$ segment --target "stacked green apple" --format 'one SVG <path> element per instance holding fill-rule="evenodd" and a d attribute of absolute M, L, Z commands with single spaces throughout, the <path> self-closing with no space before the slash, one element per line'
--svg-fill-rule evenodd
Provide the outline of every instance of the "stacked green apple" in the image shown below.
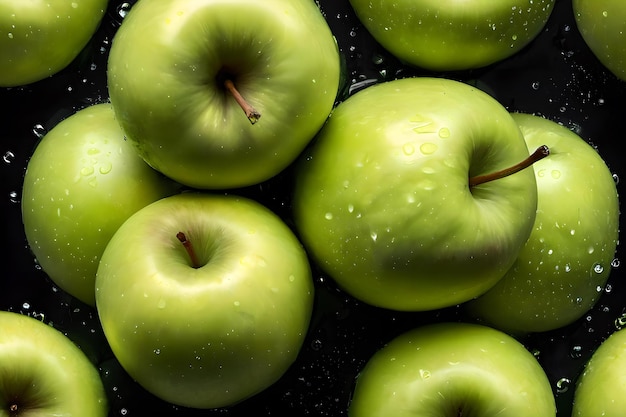
<path fill-rule="evenodd" d="M 607 281 L 618 240 L 619 204 L 613 176 L 596 151 L 568 129 L 534 115 L 512 114 L 492 96 L 470 85 L 444 77 L 411 77 L 377 84 L 338 102 L 341 75 L 340 56 L 335 38 L 315 2 L 306 0 L 141 0 L 134 5 L 113 39 L 107 70 L 110 101 L 83 108 L 54 127 L 36 147 L 25 172 L 22 211 L 28 246 L 53 282 L 73 297 L 95 308 L 110 349 L 128 375 L 151 394 L 174 405 L 200 409 L 226 408 L 252 398 L 279 380 L 296 361 L 308 332 L 314 306 L 313 264 L 329 275 L 346 295 L 377 308 L 407 312 L 431 311 L 464 305 L 468 320 L 480 319 L 483 324 L 445 323 L 419 327 L 398 336 L 373 355 L 358 377 L 348 413 L 352 417 L 443 415 L 555 416 L 555 401 L 546 375 L 534 356 L 510 334 L 550 330 L 574 322 L 593 306 Z M 377 41 L 406 63 L 438 72 L 482 67 L 507 58 L 532 41 L 550 16 L 554 0 L 489 2 L 375 1 L 349 0 L 356 13 Z M 56 397 L 59 403 L 39 407 L 53 413 L 98 416 L 107 411 L 98 376 L 68 339 L 26 317 L 0 312 L 0 415 L 26 415 L 45 398 Z M 293 166 L 293 228 L 263 204 L 232 191 L 265 182 Z M 604 347 L 581 380 L 576 408 L 593 408 L 593 380 L 607 374 L 603 353 L 619 347 Z M 19 72 L 0 64 L 0 85 L 20 85 L 47 76 L 26 61 Z M 9 54 L 37 40 L 15 29 L 0 41 L 4 63 L 15 61 Z M 62 410 L 78 379 L 83 396 L 76 409 Z M 42 373 L 14 359 L 17 348 L 27 350 Z M 32 347 L 46 343 L 51 354 L 42 359 Z M 65 368 L 53 376 L 64 383 L 54 385 L 45 369 Z M 586 13 L 577 14 L 584 34 Z M 559 204 L 575 193 L 575 204 Z M 63 368 L 64 358 L 77 365 Z"/>
<path fill-rule="evenodd" d="M 65 69 L 80 53 L 93 36 L 99 26 L 107 8 L 108 0 L 95 0 L 48 2 L 45 6 L 40 2 L 2 0 L 0 4 L 0 87 L 9 87 L 20 86 L 40 81 Z"/>

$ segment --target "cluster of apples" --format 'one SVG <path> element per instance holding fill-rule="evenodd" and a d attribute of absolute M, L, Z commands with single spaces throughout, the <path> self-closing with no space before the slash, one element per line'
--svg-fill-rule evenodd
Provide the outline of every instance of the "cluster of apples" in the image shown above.
<path fill-rule="evenodd" d="M 315 291 L 311 262 L 323 270 L 349 295 L 372 306 L 399 311 L 427 311 L 461 305 L 467 322 L 431 324 L 400 335 L 375 354 L 358 377 L 349 412 L 352 417 L 438 413 L 444 415 L 556 415 L 553 392 L 541 365 L 514 335 L 555 329 L 579 320 L 595 303 L 608 278 L 618 242 L 619 202 L 614 178 L 598 152 L 578 135 L 560 124 L 533 114 L 511 113 L 491 95 L 465 83 L 443 77 L 408 77 L 373 85 L 340 101 L 343 80 L 341 56 L 335 38 L 315 2 L 306 0 L 160 1 L 139 0 L 132 8 L 114 37 L 107 69 L 110 101 L 85 107 L 58 124 L 43 137 L 27 165 L 22 196 L 23 223 L 28 242 L 41 267 L 60 288 L 97 310 L 109 346 L 128 374 L 149 392 L 170 403 L 200 409 L 228 407 L 268 389 L 296 361 L 311 320 Z M 459 23 L 454 4 L 425 1 L 349 1 L 364 25 L 383 46 L 410 65 L 443 72 L 479 68 L 511 56 L 535 38 L 550 15 L 555 1 L 502 1 L 497 7 L 480 0 L 478 11 Z M 73 403 L 75 415 L 104 416 L 108 413 L 106 397 L 94 366 L 60 333 L 12 313 L 0 314 L 0 367 L 21 344 L 18 335 L 45 331 L 54 346 L 46 360 L 77 358 L 66 375 L 82 394 L 80 401 L 58 399 L 53 412 Z M 262 183 L 293 166 L 292 224 L 256 201 L 237 195 L 237 189 Z M 15 416 L 58 388 L 23 385 L 14 374 L 8 384 L 0 377 L 0 408 Z M 574 0 L 583 32 L 596 41 L 603 36 L 589 30 L 597 3 Z M 598 413 L 591 382 L 582 381 L 577 416 Z M 52 72 L 12 79 L 16 67 L 0 67 L 0 85 L 20 85 Z M 468 29 L 460 40 L 446 26 L 459 24 Z M 600 356 L 589 369 L 587 380 L 607 361 Z M 624 64 L 606 65 L 619 76 Z M 504 371 L 510 361 L 517 363 L 515 373 Z M 105 3 L 93 2 L 94 10 L 104 11 Z M 617 3 L 605 0 L 607 10 Z M 486 398 L 496 390 L 500 398 Z"/>

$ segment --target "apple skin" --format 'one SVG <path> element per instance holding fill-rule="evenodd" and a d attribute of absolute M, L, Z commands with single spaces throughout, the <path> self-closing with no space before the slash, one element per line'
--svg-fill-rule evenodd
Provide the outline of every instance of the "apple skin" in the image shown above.
<path fill-rule="evenodd" d="M 243 187 L 262 182 L 276 175 L 293 162 L 323 124 L 332 109 L 339 89 L 340 61 L 337 43 L 315 2 L 308 0 L 229 0 L 175 0 L 166 2 L 139 1 L 130 11 L 114 38 L 108 63 L 108 80 L 110 96 L 119 120 L 129 139 L 151 166 L 183 184 L 200 189 L 217 189 Z M 238 104 L 224 88 L 220 80 L 227 72 L 242 96 L 263 115 L 252 125 Z"/>
<path fill-rule="evenodd" d="M 586 364 L 583 371 L 578 378 L 574 395 L 572 411 L 572 417 L 592 417 L 596 416 L 611 417 L 622 417 L 626 408 L 626 381 L 624 371 L 626 364 L 626 330 L 622 329 L 614 332 L 600 344 Z"/>
<path fill-rule="evenodd" d="M 508 177 L 469 188 L 469 177 L 490 173 L 514 165 L 528 157 L 529 153 L 521 132 L 507 110 L 487 94 L 466 84 L 448 79 L 420 77 L 401 79 L 366 87 L 338 105 L 312 145 L 303 155 L 297 169 L 294 188 L 293 209 L 296 228 L 311 257 L 347 292 L 359 300 L 380 307 L 405 311 L 432 310 L 447 307 L 470 300 L 491 288 L 509 269 L 530 233 L 536 210 L 536 184 L 531 170 L 524 170 Z"/>
<path fill-rule="evenodd" d="M 72 340 L 56 329 L 34 318 L 13 312 L 0 311 L 0 408 L 0 415 L 13 417 L 26 416 L 77 416 L 106 417 L 108 412 L 108 402 L 100 375 L 96 367 Z M 17 411 L 10 412 L 11 406 L 17 406 Z"/>
<path fill-rule="evenodd" d="M 554 417 L 556 413 L 555 399 L 547 375 L 534 356 L 518 341 L 505 333 L 489 327 L 466 323 L 445 322 L 422 326 L 408 331 L 396 337 L 373 355 L 358 376 L 348 412 L 349 417 L 384 417 L 440 416 L 453 417 L 464 415 L 510 417 L 528 416 L 545 417 Z"/>
<path fill-rule="evenodd" d="M 0 0 L 0 87 L 14 87 L 36 82 L 55 74 L 65 68 L 75 59 L 95 33 L 107 8 L 108 0 L 54 1 L 38 1 Z"/>
<path fill-rule="evenodd" d="M 111 240 L 102 257 L 96 282 L 96 302 L 105 335 L 118 361 L 139 384 L 158 397 L 175 404 L 199 409 L 227 407 L 259 393 L 278 380 L 295 360 L 306 335 L 312 311 L 314 290 L 308 258 L 296 236 L 278 216 L 257 202 L 242 197 L 186 192 L 157 201 L 140 210 L 125 222 Z M 193 244 L 201 266 L 195 269 L 176 235 L 181 230 Z"/>
<path fill-rule="evenodd" d="M 600 62 L 619 79 L 626 81 L 626 9 L 622 0 L 572 0 L 572 5 L 578 29 L 587 45 Z"/>
<path fill-rule="evenodd" d="M 407 64 L 435 71 L 452 71 L 473 69 L 487 66 L 514 55 L 533 40 L 543 28 L 552 12 L 556 0 L 399 0 L 391 2 L 384 0 L 349 0 L 358 17 L 370 34 L 388 51 Z"/>
<path fill-rule="evenodd" d="M 521 128 L 529 148 L 545 144 L 551 149 L 551 155 L 533 164 L 538 190 L 537 214 L 531 234 L 510 270 L 493 288 L 477 299 L 468 303 L 466 310 L 470 315 L 502 330 L 513 333 L 543 332 L 556 329 L 572 323 L 584 315 L 597 302 L 608 279 L 618 243 L 619 219 L 619 203 L 616 185 L 611 172 L 597 151 L 573 131 L 551 120 L 531 114 L 514 113 L 513 117 Z"/>
<path fill-rule="evenodd" d="M 110 103 L 100 103 L 81 109 L 56 125 L 40 140 L 28 162 L 22 193 L 22 217 L 25 234 L 30 248 L 44 272 L 63 290 L 85 303 L 94 306 L 95 301 L 94 285 L 99 259 L 113 233 L 132 214 L 140 208 L 162 197 L 178 192 L 179 186 L 147 165 L 124 139 L 124 135 L 116 121 Z"/>

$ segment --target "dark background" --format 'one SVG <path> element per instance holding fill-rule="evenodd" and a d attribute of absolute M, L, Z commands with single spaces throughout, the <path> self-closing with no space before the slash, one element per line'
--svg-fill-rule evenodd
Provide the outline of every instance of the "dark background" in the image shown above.
<path fill-rule="evenodd" d="M 181 416 L 244 415 L 270 416 L 285 412 L 297 416 L 346 416 L 355 377 L 370 356 L 386 342 L 405 330 L 428 322 L 463 319 L 456 308 L 424 313 L 399 313 L 366 306 L 339 291 L 323 273 L 316 271 L 316 305 L 309 333 L 299 359 L 279 382 L 261 394 L 229 409 L 204 411 L 190 410 L 164 403 L 144 391 L 128 377 L 111 354 L 103 337 L 95 311 L 58 289 L 38 267 L 27 245 L 21 223 L 20 202 L 23 175 L 29 157 L 41 136 L 64 118 L 81 108 L 107 99 L 106 78 L 106 61 L 112 38 L 131 2 L 111 1 L 102 25 L 82 54 L 66 69 L 50 78 L 28 86 L 0 90 L 0 119 L 3 130 L 0 153 L 2 228 L 2 270 L 0 277 L 0 309 L 25 313 L 52 324 L 73 339 L 100 368 L 109 397 L 112 416 L 145 414 Z M 346 80 L 340 99 L 371 84 L 399 77 L 422 75 L 444 76 L 473 83 L 491 93 L 510 110 L 542 114 L 571 128 L 596 147 L 614 174 L 621 195 L 624 154 L 620 147 L 625 110 L 626 84 L 605 70 L 585 45 L 576 27 L 570 0 L 557 0 L 552 16 L 542 33 L 524 50 L 503 62 L 477 71 L 443 74 L 434 74 L 401 65 L 373 40 L 357 20 L 347 0 L 319 0 L 320 6 L 338 40 L 346 66 Z M 606 288 L 596 306 L 576 323 L 552 332 L 531 335 L 521 340 L 543 365 L 554 389 L 560 417 L 569 416 L 575 383 L 585 362 L 601 342 L 621 325 L 626 307 L 624 272 L 616 262 Z M 290 222 L 290 169 L 275 178 L 256 186 L 234 191 L 258 199 Z M 622 248 L 618 247 L 617 260 L 621 257 Z"/>

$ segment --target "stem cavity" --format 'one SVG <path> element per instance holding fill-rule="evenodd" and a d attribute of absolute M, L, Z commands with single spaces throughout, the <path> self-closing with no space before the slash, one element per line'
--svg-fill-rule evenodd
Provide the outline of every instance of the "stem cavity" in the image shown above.
<path fill-rule="evenodd" d="M 185 234 L 182 231 L 177 233 L 176 238 L 181 242 L 189 256 L 191 263 L 193 268 L 199 268 L 201 265 L 198 260 L 196 253 L 192 245 L 191 241 L 188 240 Z"/>
<path fill-rule="evenodd" d="M 469 186 L 472 187 L 494 180 L 503 178 L 518 172 L 530 166 L 536 162 L 548 156 L 550 153 L 548 146 L 542 145 L 535 150 L 531 155 L 519 163 L 508 168 L 492 173 L 473 177 L 469 179 Z"/>
<path fill-rule="evenodd" d="M 261 115 L 253 106 L 249 104 L 236 88 L 232 80 L 228 78 L 224 80 L 224 86 L 226 89 L 233 97 L 243 110 L 246 116 L 253 125 L 260 119 Z"/>

